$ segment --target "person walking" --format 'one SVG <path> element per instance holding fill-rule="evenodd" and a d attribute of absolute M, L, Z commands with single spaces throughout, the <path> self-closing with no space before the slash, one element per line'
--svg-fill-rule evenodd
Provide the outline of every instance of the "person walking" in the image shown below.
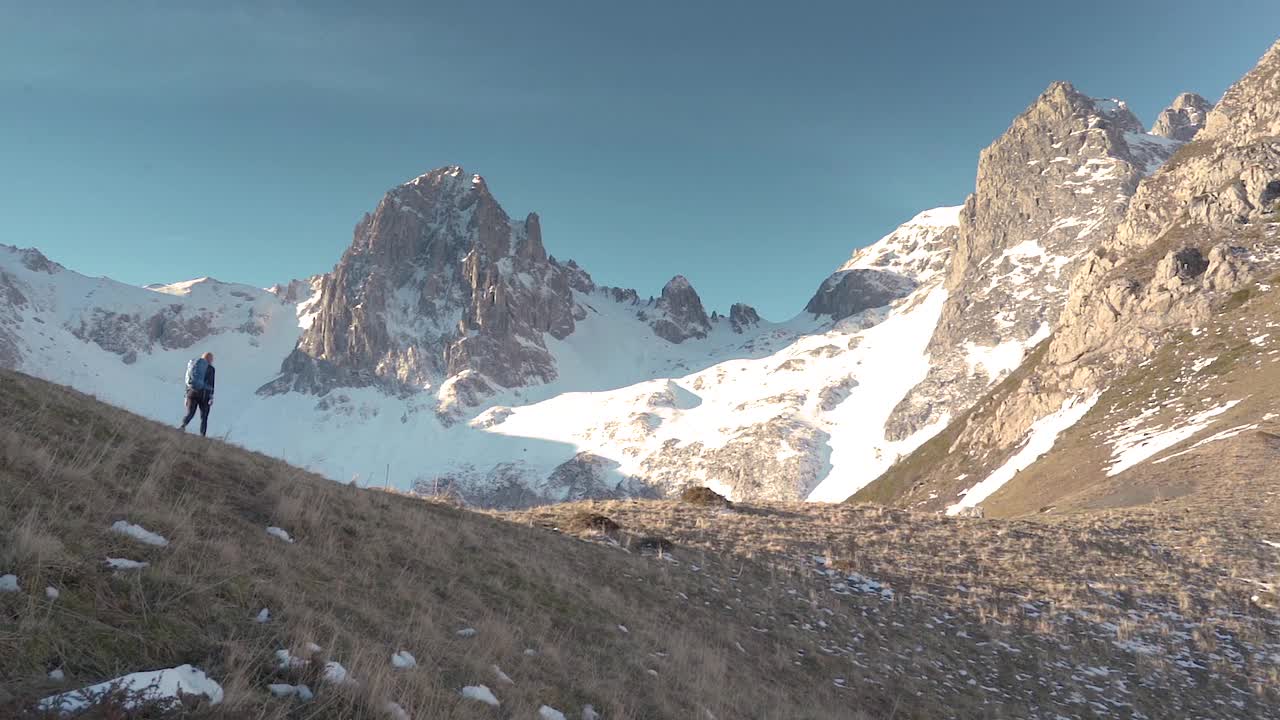
<path fill-rule="evenodd" d="M 210 352 L 206 352 L 201 357 L 193 359 L 188 363 L 186 375 L 185 398 L 186 414 L 180 426 L 183 432 L 198 410 L 200 414 L 200 436 L 206 436 L 208 419 L 213 400 L 215 381 L 214 355 Z"/>

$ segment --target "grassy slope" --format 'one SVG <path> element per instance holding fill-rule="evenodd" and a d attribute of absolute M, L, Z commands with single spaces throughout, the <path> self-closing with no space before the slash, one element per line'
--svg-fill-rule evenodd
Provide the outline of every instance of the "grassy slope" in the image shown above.
<path fill-rule="evenodd" d="M 328 482 L 273 460 L 175 432 L 26 376 L 1 373 L 0 389 L 0 573 L 16 572 L 24 590 L 0 597 L 0 717 L 12 717 L 36 698 L 128 672 L 192 662 L 224 684 L 227 702 L 191 715 L 242 718 L 374 718 L 388 699 L 398 701 L 416 718 L 531 718 L 543 702 L 575 717 L 590 702 L 607 718 L 929 718 L 1125 716 L 1135 708 L 1150 717 L 1260 717 L 1280 699 L 1280 624 L 1274 612 L 1277 552 L 1260 540 L 1280 541 L 1280 486 L 1253 486 L 1246 500 L 1200 508 L 1188 498 L 1148 509 L 1081 513 L 1034 522 L 951 519 L 872 506 L 763 505 L 726 511 L 674 502 L 621 502 L 483 514 Z M 344 690 L 319 683 L 315 666 L 286 676 L 275 670 L 273 652 L 315 641 L 361 682 Z M 136 522 L 170 538 L 169 548 L 148 548 L 106 530 L 118 518 Z M 605 513 L 624 528 L 613 535 L 558 533 L 584 511 Z M 309 705 L 269 697 L 265 684 L 304 680 L 320 693 Z M 497 711 L 458 697 L 458 687 L 486 683 L 504 702 Z M 114 573 L 101 566 L 106 555 L 149 560 L 141 573 Z M 421 667 L 393 672 L 388 659 L 397 648 L 412 651 Z M 641 537 L 662 537 L 675 545 L 658 556 L 640 552 Z M 292 546 L 265 535 L 266 525 L 282 525 L 298 539 Z M 864 585 L 849 572 L 885 584 L 893 596 Z M 516 681 L 513 687 L 496 682 L 495 663 Z M 67 683 L 47 679 L 52 667 L 65 668 Z M 262 606 L 274 614 L 267 625 L 252 620 Z M 462 626 L 479 629 L 472 640 L 455 636 Z M 44 597 L 46 584 L 61 589 L 55 602 Z"/>
<path fill-rule="evenodd" d="M 176 432 L 55 385 L 0 371 L 0 573 L 17 573 L 22 592 L 0 594 L 0 717 L 12 717 L 37 698 L 130 672 L 194 663 L 224 685 L 228 699 L 204 715 L 240 718 L 384 717 L 384 702 L 397 701 L 416 718 L 532 717 L 544 702 L 574 717 L 589 702 L 607 718 L 848 718 L 851 696 L 794 656 L 808 640 L 801 630 L 783 626 L 768 634 L 750 630 L 755 617 L 710 603 L 707 584 L 732 582 L 673 563 L 421 500 L 335 484 L 263 456 Z M 275 671 L 274 650 L 288 648 L 301 655 L 308 641 L 325 648 L 314 660 L 337 659 L 361 682 L 353 688 L 322 687 L 315 666 L 287 675 Z M 170 539 L 168 548 L 150 548 L 107 530 L 117 519 L 137 523 Z M 309 705 L 269 697 L 266 683 L 306 680 L 319 694 Z M 459 687 L 485 683 L 503 700 L 499 711 L 459 697 Z M 143 571 L 114 572 L 103 567 L 107 556 L 149 561 Z M 414 653 L 420 668 L 393 672 L 389 656 L 399 648 Z M 894 695 L 886 689 L 857 703 L 878 715 Z M 764 610 L 792 599 L 765 589 L 751 599 Z M 748 561 L 732 571 L 759 581 L 769 570 Z M 268 524 L 283 527 L 298 540 L 289 545 L 265 534 Z M 498 682 L 491 667 L 496 664 L 516 681 L 513 687 Z M 63 667 L 67 682 L 53 682 L 46 673 Z M 266 625 L 253 620 L 263 606 L 273 614 Z M 455 635 L 464 626 L 479 630 L 471 640 Z M 61 590 L 57 601 L 45 597 L 46 585 Z"/>
<path fill-rule="evenodd" d="M 637 531 L 663 535 L 681 545 L 716 554 L 772 558 L 813 572 L 817 555 L 826 565 L 874 579 L 895 590 L 890 603 L 856 592 L 833 599 L 829 589 L 818 596 L 830 615 L 797 605 L 798 621 L 824 639 L 825 652 L 849 661 L 845 676 L 855 687 L 876 684 L 904 689 L 897 716 L 1000 718 L 1061 717 L 1180 717 L 1255 718 L 1271 716 L 1280 698 L 1280 627 L 1275 592 L 1280 580 L 1280 551 L 1262 541 L 1280 542 L 1280 482 L 1274 479 L 1233 500 L 1228 492 L 1207 503 L 1188 497 L 1157 506 L 1008 521 L 945 517 L 868 505 L 763 505 L 710 514 L 676 502 L 608 502 L 585 506 Z M 561 505 L 533 509 L 513 517 L 562 527 L 581 508 Z M 786 580 L 804 594 L 798 574 Z"/>
<path fill-rule="evenodd" d="M 1249 490 L 1270 487 L 1280 481 L 1280 454 L 1266 438 L 1280 429 L 1280 411 L 1280 345 L 1251 343 L 1252 338 L 1280 333 L 1280 294 L 1274 291 L 1277 277 L 1260 286 L 1272 288 L 1264 293 L 1256 283 L 1225 298 L 1217 308 L 1215 320 L 1199 332 L 1173 331 L 1148 362 L 1117 379 L 1081 423 L 1062 434 L 1052 451 L 983 503 L 992 514 L 1009 516 L 1034 512 L 1040 507 L 1052 505 L 1056 511 L 1138 505 L 1184 495 L 1212 497 L 1239 489 L 1244 491 L 1243 504 L 1250 504 Z M 1151 459 L 1113 477 L 1105 477 L 1113 455 L 1108 436 L 1120 421 L 1161 405 L 1165 406 L 1146 420 L 1143 427 L 1178 423 L 1196 410 L 1233 400 L 1242 401 L 1204 430 L 1177 447 L 1155 454 Z M 1258 425 L 1257 431 L 1215 442 L 1164 463 L 1155 462 L 1216 433 L 1240 425 Z M 1214 360 L 1197 373 L 1189 370 L 1199 360 Z"/>

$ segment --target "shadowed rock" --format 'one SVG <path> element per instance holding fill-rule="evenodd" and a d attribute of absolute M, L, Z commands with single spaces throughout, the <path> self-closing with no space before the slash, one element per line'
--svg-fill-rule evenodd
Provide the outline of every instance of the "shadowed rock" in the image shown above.
<path fill-rule="evenodd" d="M 710 321 L 697 293 L 685 277 L 677 275 L 664 286 L 661 295 L 656 302 L 655 309 L 657 316 L 650 323 L 655 334 L 664 339 L 677 344 L 691 338 L 705 338 L 711 327 Z"/>
<path fill-rule="evenodd" d="M 916 286 L 915 281 L 893 272 L 865 269 L 840 270 L 828 277 L 822 284 L 806 306 L 805 311 L 817 315 L 829 315 L 834 320 L 840 320 L 866 310 L 884 306 L 911 293 Z"/>

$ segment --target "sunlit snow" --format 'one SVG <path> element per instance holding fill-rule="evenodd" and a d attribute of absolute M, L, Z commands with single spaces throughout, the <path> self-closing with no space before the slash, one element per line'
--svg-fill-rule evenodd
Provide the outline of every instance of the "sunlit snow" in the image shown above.
<path fill-rule="evenodd" d="M 1035 422 L 1029 430 L 1021 448 L 1000 467 L 986 478 L 966 491 L 960 501 L 948 507 L 946 511 L 947 515 L 956 515 L 966 508 L 975 507 L 1002 487 L 1018 473 L 1028 467 L 1042 456 L 1050 451 L 1061 433 L 1075 425 L 1097 402 L 1099 395 L 1095 394 L 1086 398 L 1067 398 L 1059 409 Z"/>

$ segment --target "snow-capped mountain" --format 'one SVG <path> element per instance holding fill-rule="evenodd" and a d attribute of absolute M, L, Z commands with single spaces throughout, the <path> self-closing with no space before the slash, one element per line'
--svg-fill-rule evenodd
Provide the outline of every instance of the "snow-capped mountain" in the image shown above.
<path fill-rule="evenodd" d="M 72 273 L 32 250 L 0 249 L 0 362 L 160 420 L 176 420 L 181 406 L 180 376 L 187 357 L 211 349 L 221 373 L 212 427 L 229 440 L 340 479 L 457 494 L 475 504 L 512 507 L 565 499 L 665 494 L 695 483 L 710 485 L 732 497 L 839 501 L 858 491 L 960 416 L 1052 332 L 1068 299 L 1069 278 L 1099 240 L 1118 224 L 1140 179 L 1158 168 L 1203 119 L 1187 95 L 1147 133 L 1121 101 L 1091 99 L 1064 83 L 1055 83 L 980 157 L 976 189 L 963 206 L 927 210 L 854 255 L 825 280 L 795 319 L 770 324 L 744 303 L 710 314 L 689 282 L 679 274 L 647 301 L 633 290 L 597 286 L 583 268 L 546 253 L 537 214 L 515 221 L 500 206 L 483 178 L 451 165 L 396 186 L 356 227 L 353 243 L 331 273 L 263 290 L 209 280 L 138 288 Z"/>
<path fill-rule="evenodd" d="M 1226 473 L 1241 473 L 1257 481 L 1280 472 L 1278 372 L 1280 313 L 1274 288 L 1280 279 L 1280 81 L 1280 41 L 1209 111 L 1198 97 L 1182 95 L 1155 128 L 1177 138 L 1180 129 L 1204 125 L 1164 166 L 1140 182 L 1118 218 L 1077 265 L 1048 340 L 1005 382 L 987 392 L 943 431 L 855 497 L 959 513 L 977 507 L 1008 514 L 1127 504 L 1194 492 Z M 1230 458 L 1228 467 L 1210 458 Z"/>

